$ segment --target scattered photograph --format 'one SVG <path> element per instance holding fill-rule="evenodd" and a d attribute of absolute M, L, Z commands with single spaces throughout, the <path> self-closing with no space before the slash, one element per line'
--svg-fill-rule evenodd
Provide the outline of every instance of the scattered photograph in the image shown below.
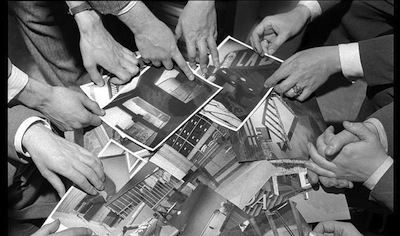
<path fill-rule="evenodd" d="M 188 235 L 211 236 L 215 236 L 222 235 L 223 232 L 228 231 L 243 222 L 249 219 L 248 215 L 246 214 L 231 202 L 227 200 L 205 185 L 198 185 L 186 200 L 180 205 L 175 207 L 179 214 L 176 214 L 169 219 L 169 223 L 180 231 L 180 236 Z"/>
<path fill-rule="evenodd" d="M 232 236 L 230 235 L 247 236 L 259 235 L 268 236 L 299 236 L 308 235 L 311 231 L 311 227 L 307 223 L 299 212 L 296 207 L 296 203 L 289 200 L 287 200 L 277 204 L 268 210 L 262 212 L 256 216 L 251 217 L 250 219 L 243 222 L 239 225 L 224 233 L 220 236 Z"/>
<path fill-rule="evenodd" d="M 299 107 L 298 102 L 280 96 L 273 92 L 254 112 L 241 129 L 237 132 L 231 132 L 231 140 L 233 144 L 233 148 L 237 156 L 237 161 L 242 163 L 251 161 L 260 160 L 295 159 L 308 160 L 307 142 L 315 143 L 318 137 L 325 129 L 325 125 L 322 117 L 312 113 L 312 109 L 319 109 L 317 104 L 310 104 L 314 101 L 309 101 L 308 106 Z M 273 110 L 271 104 L 275 107 Z"/>
<path fill-rule="evenodd" d="M 219 58 L 222 64 L 220 68 L 216 68 L 212 65 L 209 65 L 207 74 L 203 74 L 199 68 L 195 72 L 202 75 L 209 81 L 223 87 L 222 91 L 208 104 L 204 108 L 201 113 L 217 123 L 234 131 L 238 131 L 248 119 L 256 108 L 263 102 L 272 90 L 272 88 L 265 88 L 264 83 L 279 67 L 283 60 L 270 56 L 261 57 L 249 46 L 230 36 L 229 36 L 218 46 Z"/>
<path fill-rule="evenodd" d="M 193 81 L 188 80 L 184 73 L 178 68 L 167 70 L 163 68 L 148 67 L 142 71 L 140 76 L 134 79 L 129 83 L 124 86 L 113 100 L 102 108 L 107 112 L 105 116 L 101 117 L 109 126 L 118 131 L 122 138 L 126 138 L 151 151 L 155 150 L 217 94 L 222 88 L 212 84 L 204 79 L 197 76 Z"/>

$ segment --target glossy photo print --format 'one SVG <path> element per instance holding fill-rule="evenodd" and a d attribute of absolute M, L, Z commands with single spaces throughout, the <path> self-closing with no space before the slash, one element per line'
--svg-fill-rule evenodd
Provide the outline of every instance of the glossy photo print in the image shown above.
<path fill-rule="evenodd" d="M 197 76 L 193 81 L 188 80 L 186 76 L 177 68 L 171 70 L 167 70 L 163 68 L 149 67 L 142 71 L 140 76 L 137 77 L 124 87 L 113 100 L 102 108 L 106 111 L 106 115 L 102 117 L 103 121 L 113 128 L 118 131 L 123 138 L 127 138 L 141 146 L 151 151 L 155 150 L 175 132 L 188 120 L 215 96 L 222 89 Z"/>

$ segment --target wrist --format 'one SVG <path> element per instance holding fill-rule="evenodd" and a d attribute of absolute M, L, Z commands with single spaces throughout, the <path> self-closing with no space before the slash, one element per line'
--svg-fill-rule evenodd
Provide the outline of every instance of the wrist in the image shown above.
<path fill-rule="evenodd" d="M 329 61 L 326 63 L 329 65 L 330 75 L 341 72 L 341 66 L 340 59 L 339 50 L 338 46 L 329 46 L 325 47 L 328 49 L 327 57 Z"/>
<path fill-rule="evenodd" d="M 16 97 L 17 100 L 25 105 L 30 108 L 37 109 L 42 105 L 47 102 L 48 98 L 48 95 L 51 94 L 53 87 L 47 84 L 37 81 L 33 79 L 29 78 L 28 82 L 24 88 Z"/>
<path fill-rule="evenodd" d="M 124 14 L 116 16 L 126 25 L 127 25 L 135 36 L 138 34 L 142 33 L 142 32 L 150 27 L 151 27 L 153 21 L 159 21 L 143 2 L 139 1 L 137 1 L 136 5 L 127 12 Z"/>
<path fill-rule="evenodd" d="M 301 22 L 303 26 L 307 25 L 311 20 L 312 16 L 311 12 L 309 8 L 301 4 L 300 4 L 296 6 L 293 11 L 298 15 L 298 18 L 296 19 L 300 19 L 299 22 Z"/>
<path fill-rule="evenodd" d="M 89 11 L 84 11 L 74 15 L 74 18 L 78 26 L 79 30 L 81 33 L 85 33 L 89 32 L 100 25 L 102 23 L 100 15 L 95 11 L 93 10 L 87 10 Z"/>
<path fill-rule="evenodd" d="M 39 134 L 40 134 L 47 132 L 51 132 L 49 133 L 53 132 L 41 122 L 36 122 L 31 125 L 25 132 L 22 138 L 21 142 L 23 151 L 25 151 L 30 154 L 37 144 L 37 142 L 39 139 Z"/>

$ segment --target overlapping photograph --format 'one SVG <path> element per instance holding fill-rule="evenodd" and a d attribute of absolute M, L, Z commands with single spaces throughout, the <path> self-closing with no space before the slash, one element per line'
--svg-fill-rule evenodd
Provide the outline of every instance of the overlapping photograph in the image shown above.
<path fill-rule="evenodd" d="M 198 76 L 193 81 L 189 81 L 182 71 L 178 68 L 167 70 L 163 68 L 148 67 L 141 72 L 141 75 L 133 79 L 130 83 L 126 84 L 110 102 L 102 108 L 107 112 L 102 118 L 104 122 L 114 129 L 118 131 L 122 138 L 127 138 L 146 149 L 153 151 L 159 147 L 165 141 L 217 94 L 222 88 L 213 84 Z"/>
<path fill-rule="evenodd" d="M 208 71 L 204 76 L 210 81 L 224 88 L 210 103 L 205 106 L 201 113 L 217 123 L 234 131 L 238 131 L 250 117 L 253 112 L 266 98 L 273 88 L 265 88 L 264 83 L 279 67 L 282 61 L 276 57 L 270 56 L 261 57 L 249 46 L 229 36 L 218 46 L 219 60 L 223 63 L 219 69 L 209 64 Z M 195 73 L 203 74 L 199 68 Z"/>

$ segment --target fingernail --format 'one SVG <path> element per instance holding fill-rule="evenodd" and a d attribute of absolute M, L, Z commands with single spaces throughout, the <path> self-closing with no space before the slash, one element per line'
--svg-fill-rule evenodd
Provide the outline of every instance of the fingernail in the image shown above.
<path fill-rule="evenodd" d="M 347 126 L 352 126 L 353 124 L 353 123 L 346 121 L 345 120 L 343 124 Z"/>
<path fill-rule="evenodd" d="M 103 117 L 106 113 L 106 111 L 102 109 L 101 112 L 101 113 Z"/>
<path fill-rule="evenodd" d="M 272 55 L 275 51 L 276 50 L 270 49 L 268 51 L 269 56 L 270 55 Z"/>
<path fill-rule="evenodd" d="M 202 72 L 205 73 L 207 73 L 207 68 L 202 68 Z"/>
<path fill-rule="evenodd" d="M 334 147 L 330 145 L 328 145 L 325 150 L 325 153 L 328 155 L 332 155 L 333 153 Z"/>
<path fill-rule="evenodd" d="M 309 236 L 315 236 L 317 235 L 313 232 L 311 232 L 310 231 Z"/>
<path fill-rule="evenodd" d="M 310 162 L 305 162 L 305 164 L 304 164 L 306 168 L 311 168 L 312 166 Z"/>

